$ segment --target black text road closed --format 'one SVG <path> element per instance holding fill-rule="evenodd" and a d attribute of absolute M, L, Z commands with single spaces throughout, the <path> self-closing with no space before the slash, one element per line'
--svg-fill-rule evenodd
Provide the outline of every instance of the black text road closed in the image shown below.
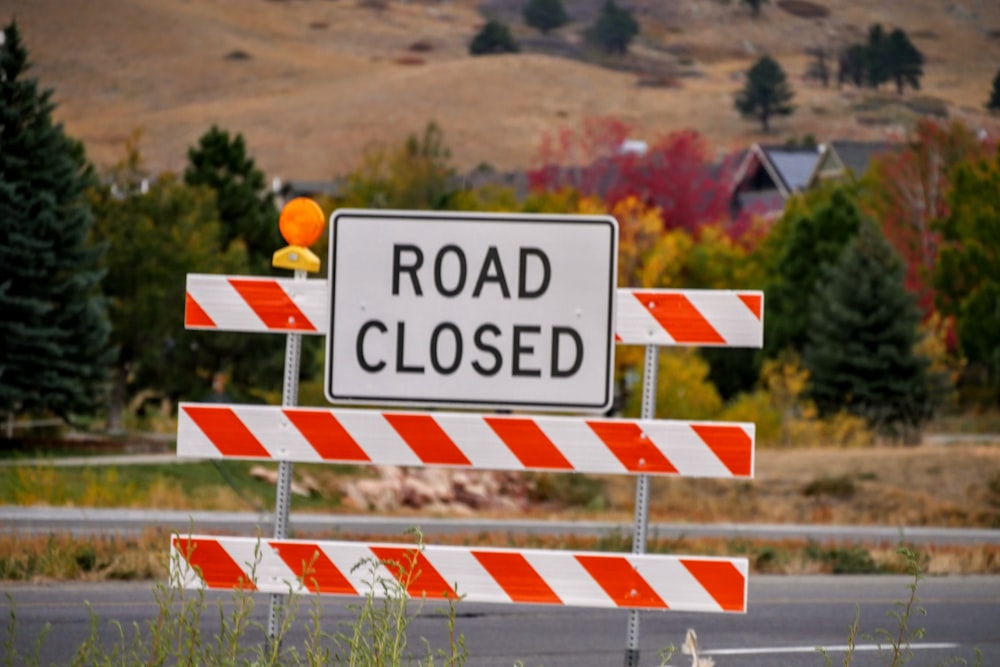
<path fill-rule="evenodd" d="M 436 405 L 604 412 L 611 404 L 612 394 L 614 304 L 618 231 L 616 221 L 609 216 L 531 215 L 359 210 L 338 210 L 331 216 L 330 263 L 331 324 L 327 344 L 326 396 L 333 403 Z"/>

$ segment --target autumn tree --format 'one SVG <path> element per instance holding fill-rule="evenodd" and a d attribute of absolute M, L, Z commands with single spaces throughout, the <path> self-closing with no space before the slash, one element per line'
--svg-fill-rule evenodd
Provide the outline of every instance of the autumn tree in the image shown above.
<path fill-rule="evenodd" d="M 528 0 L 523 9 L 523 16 L 527 25 L 537 29 L 545 34 L 566 24 L 570 20 L 561 0 Z"/>
<path fill-rule="evenodd" d="M 585 33 L 585 37 L 588 42 L 611 54 L 625 54 L 634 38 L 639 34 L 639 25 L 630 11 L 621 7 L 613 0 L 606 0 L 596 20 Z"/>
<path fill-rule="evenodd" d="M 241 134 L 232 135 L 214 124 L 198 141 L 197 145 L 188 150 L 188 163 L 184 172 L 184 181 L 187 185 L 208 187 L 215 192 L 218 215 L 221 226 L 219 243 L 223 248 L 238 239 L 245 243 L 254 274 L 270 273 L 272 254 L 285 245 L 278 229 L 278 214 L 273 194 L 267 184 L 264 174 L 249 155 L 245 140 Z"/>
<path fill-rule="evenodd" d="M 520 50 L 507 25 L 495 20 L 489 20 L 474 37 L 469 46 L 469 53 L 474 56 L 508 53 L 515 53 Z"/>
<path fill-rule="evenodd" d="M 917 354 L 919 313 L 912 297 L 904 288 L 902 264 L 873 221 L 866 220 L 835 262 L 825 265 L 814 292 L 803 362 L 810 375 L 809 394 L 823 415 L 845 410 L 861 417 L 878 430 L 907 438 L 932 416 L 934 407 L 928 370 L 929 360 Z"/>
<path fill-rule="evenodd" d="M 575 188 L 585 195 L 599 196 L 611 205 L 630 197 L 659 209 L 663 230 L 683 229 L 693 234 L 707 224 L 728 220 L 728 181 L 733 169 L 732 161 L 714 162 L 707 141 L 695 131 L 682 129 L 657 138 L 643 153 L 628 153 L 621 150 L 624 141 L 634 130 L 616 118 L 589 118 L 579 131 L 563 130 L 543 138 L 538 167 L 527 172 L 531 189 L 552 191 L 567 187 Z"/>
<path fill-rule="evenodd" d="M 94 218 L 84 193 L 95 181 L 81 144 L 65 134 L 63 127 L 53 121 L 52 90 L 40 89 L 38 80 L 27 76 L 31 65 L 16 21 L 3 28 L 0 43 L 0 411 L 9 416 L 22 413 L 50 412 L 68 420 L 75 414 L 91 413 L 99 402 L 110 360 L 109 329 L 106 305 L 98 290 L 102 275 L 98 266 L 105 247 L 91 243 L 89 237 Z"/>
<path fill-rule="evenodd" d="M 949 211 L 934 225 L 941 235 L 941 246 L 934 276 L 938 304 L 942 312 L 956 318 L 959 345 L 974 371 L 978 370 L 980 378 L 972 378 L 983 385 L 992 386 L 993 405 L 1000 394 L 1000 214 L 1000 151 L 992 159 L 963 163 L 955 169 L 949 199 Z"/>
<path fill-rule="evenodd" d="M 450 162 L 451 153 L 445 142 L 442 129 L 433 121 L 427 124 L 421 135 L 410 134 L 401 147 L 390 150 L 383 146 L 373 146 L 367 151 L 359 168 L 349 175 L 345 192 L 338 201 L 338 205 L 369 208 L 436 209 L 449 208 L 456 189 L 455 172 Z"/>
<path fill-rule="evenodd" d="M 751 67 L 747 74 L 745 88 L 736 96 L 735 107 L 744 117 L 761 121 L 762 131 L 768 132 L 770 128 L 770 119 L 777 115 L 790 115 L 795 107 L 790 103 L 794 96 L 784 71 L 778 63 L 769 56 L 764 56 Z"/>
<path fill-rule="evenodd" d="M 916 126 L 911 137 L 905 144 L 875 156 L 870 169 L 863 179 L 866 202 L 875 218 L 881 221 L 883 232 L 903 259 L 906 266 L 906 284 L 908 289 L 917 295 L 918 304 L 926 317 L 932 312 L 934 305 L 934 291 L 931 279 L 937 260 L 938 231 L 933 228 L 932 222 L 947 215 L 951 173 L 960 164 L 974 162 L 990 155 L 992 147 L 978 138 L 975 132 L 959 121 L 943 123 L 923 119 Z"/>

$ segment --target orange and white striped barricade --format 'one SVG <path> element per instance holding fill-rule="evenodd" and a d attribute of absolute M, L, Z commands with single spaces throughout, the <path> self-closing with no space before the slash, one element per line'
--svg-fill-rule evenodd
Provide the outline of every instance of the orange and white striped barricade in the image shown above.
<path fill-rule="evenodd" d="M 570 607 L 746 613 L 748 568 L 747 559 L 546 550 L 424 546 L 346 541 L 277 540 L 193 535 L 172 537 L 171 578 L 189 588 L 238 589 L 267 593 L 286 593 L 360 596 L 385 594 L 385 586 L 373 585 L 373 581 L 396 583 L 398 592 L 415 598 L 463 600 L 474 602 L 560 605 Z"/>
<path fill-rule="evenodd" d="M 371 409 L 318 408 L 183 403 L 179 406 L 177 456 L 208 459 L 224 458 L 373 465 L 438 466 L 481 469 L 616 474 L 644 474 L 712 478 L 749 478 L 753 476 L 755 426 L 751 423 L 727 423 L 669 420 L 635 420 L 588 417 L 385 411 Z"/>
<path fill-rule="evenodd" d="M 618 288 L 616 292 L 617 308 L 615 327 L 615 343 L 636 345 L 760 347 L 763 339 L 763 293 L 759 291 Z M 305 335 L 326 335 L 329 327 L 328 285 L 326 279 L 302 280 L 202 274 L 189 274 L 187 278 L 185 328 L 195 329 L 256 333 L 299 333 Z"/>

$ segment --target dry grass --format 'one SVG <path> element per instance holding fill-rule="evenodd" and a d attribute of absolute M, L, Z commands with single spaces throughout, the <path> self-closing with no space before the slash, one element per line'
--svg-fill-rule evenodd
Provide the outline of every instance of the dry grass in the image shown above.
<path fill-rule="evenodd" d="M 637 0 L 644 32 L 632 51 L 647 71 L 617 71 L 529 51 L 518 55 L 470 58 L 466 46 L 483 20 L 475 0 L 454 0 L 446 3 L 385 1 L 380 9 L 360 0 L 199 0 L 102 0 L 100 12 L 87 3 L 58 0 L 0 0 L 0 20 L 16 16 L 43 84 L 56 89 L 57 116 L 100 166 L 120 159 L 125 138 L 136 127 L 144 129 L 143 153 L 152 171 L 182 169 L 188 147 L 213 123 L 242 134 L 267 175 L 289 178 L 328 178 L 351 171 L 370 142 L 395 144 L 433 119 L 441 126 L 460 170 L 488 162 L 501 170 L 529 165 L 544 133 L 562 127 L 577 127 L 586 116 L 615 115 L 636 125 L 639 138 L 652 139 L 671 130 L 694 127 L 719 149 L 810 134 L 820 138 L 879 138 L 902 131 L 916 115 L 912 110 L 892 116 L 891 123 L 862 124 L 852 106 L 862 94 L 852 90 L 823 89 L 804 80 L 807 47 L 858 39 L 874 21 L 905 28 L 928 58 L 923 93 L 946 103 L 949 115 L 1000 131 L 997 121 L 981 113 L 1000 55 L 1000 41 L 990 35 L 1000 29 L 1000 3 L 971 0 L 896 0 L 874 3 L 857 0 L 824 0 L 811 3 L 829 11 L 827 18 L 804 18 L 767 3 L 757 21 L 739 4 L 691 0 Z M 740 75 L 764 52 L 776 56 L 794 81 L 799 111 L 779 123 L 775 135 L 761 136 L 754 125 L 737 118 L 731 96 L 740 86 Z M 406 55 L 416 42 L 433 45 L 416 67 Z M 511 25 L 518 40 L 537 40 L 537 35 L 518 22 Z M 557 32 L 572 47 L 583 21 Z M 646 86 L 653 75 L 670 86 Z M 514 13 L 516 3 L 491 3 Z M 597 3 L 574 0 L 570 5 L 586 8 Z"/>

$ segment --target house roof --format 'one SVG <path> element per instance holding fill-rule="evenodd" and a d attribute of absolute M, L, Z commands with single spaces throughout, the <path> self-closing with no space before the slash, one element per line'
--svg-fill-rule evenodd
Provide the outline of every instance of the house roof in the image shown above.
<path fill-rule="evenodd" d="M 767 146 L 755 143 L 747 153 L 735 175 L 735 186 L 736 190 L 746 180 L 753 177 L 755 170 L 754 165 L 759 164 L 761 168 L 765 169 L 774 185 L 784 199 L 795 192 L 806 188 L 820 155 L 819 150 L 814 147 L 780 146 Z"/>
<path fill-rule="evenodd" d="M 842 177 L 848 174 L 859 176 L 866 172 L 873 158 L 877 155 L 885 153 L 895 149 L 897 145 L 891 142 L 877 141 L 861 141 L 837 140 L 822 146 L 820 157 L 809 179 L 808 186 L 813 187 L 823 180 Z"/>

